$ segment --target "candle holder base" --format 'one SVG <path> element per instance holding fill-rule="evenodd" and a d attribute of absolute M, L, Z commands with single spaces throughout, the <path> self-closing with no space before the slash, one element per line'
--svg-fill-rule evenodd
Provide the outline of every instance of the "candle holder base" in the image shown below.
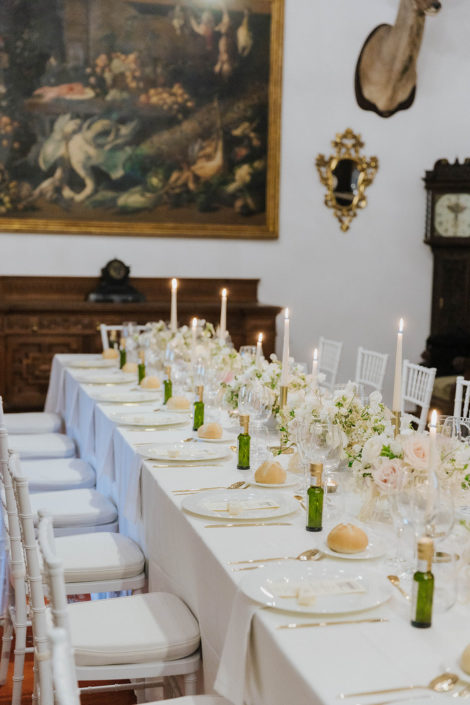
<path fill-rule="evenodd" d="M 281 385 L 280 388 L 280 395 L 279 404 L 281 409 L 282 409 L 286 406 L 288 397 L 288 386 Z"/>
<path fill-rule="evenodd" d="M 399 411 L 392 411 L 392 423 L 394 427 L 394 436 L 396 437 L 400 434 L 401 426 L 401 412 Z"/>

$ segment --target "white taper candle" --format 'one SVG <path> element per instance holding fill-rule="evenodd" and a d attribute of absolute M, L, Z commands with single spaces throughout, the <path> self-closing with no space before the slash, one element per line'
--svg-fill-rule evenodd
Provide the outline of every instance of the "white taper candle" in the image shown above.
<path fill-rule="evenodd" d="M 171 282 L 171 305 L 170 328 L 171 332 L 177 332 L 177 296 L 178 280 L 174 277 Z"/>
<path fill-rule="evenodd" d="M 316 347 L 313 352 L 312 367 L 312 376 L 313 388 L 316 388 L 317 384 L 318 370 L 318 350 Z"/>
<path fill-rule="evenodd" d="M 401 411 L 401 396 L 403 355 L 403 333 L 404 323 L 403 318 L 400 318 L 399 327 L 397 337 L 394 385 L 393 396 L 392 411 Z"/>
<path fill-rule="evenodd" d="M 263 340 L 263 334 L 259 333 L 257 344 L 256 353 L 256 358 L 255 362 L 257 367 L 260 367 L 262 358 L 263 356 L 262 344 Z"/>
<path fill-rule="evenodd" d="M 290 309 L 286 308 L 284 318 L 284 333 L 283 350 L 282 363 L 281 380 L 280 382 L 281 386 L 288 386 L 289 374 L 289 341 L 290 329 L 289 310 Z"/>
<path fill-rule="evenodd" d="M 221 307 L 220 316 L 219 333 L 219 337 L 224 340 L 226 336 L 226 326 L 227 304 L 227 289 L 224 288 L 221 293 Z"/>

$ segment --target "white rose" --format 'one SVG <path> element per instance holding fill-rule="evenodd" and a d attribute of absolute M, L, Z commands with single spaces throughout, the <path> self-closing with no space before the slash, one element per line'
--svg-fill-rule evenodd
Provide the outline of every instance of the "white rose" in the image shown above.
<path fill-rule="evenodd" d="M 401 461 L 397 459 L 384 459 L 377 467 L 372 470 L 372 477 L 378 488 L 382 492 L 387 492 L 400 489 L 403 485 L 404 473 Z"/>
<path fill-rule="evenodd" d="M 417 470 L 426 470 L 429 466 L 429 437 L 422 434 L 414 433 L 406 436 L 402 444 L 405 462 L 409 464 L 413 468 Z"/>

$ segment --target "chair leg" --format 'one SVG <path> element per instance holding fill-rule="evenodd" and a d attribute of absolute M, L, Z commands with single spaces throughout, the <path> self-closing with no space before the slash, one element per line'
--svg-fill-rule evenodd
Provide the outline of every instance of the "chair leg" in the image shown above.
<path fill-rule="evenodd" d="M 26 643 L 26 624 L 16 624 L 15 635 L 14 664 L 13 680 L 12 699 L 11 705 L 21 705 L 21 699 L 24 674 L 24 667 Z"/>
<path fill-rule="evenodd" d="M 192 672 L 194 673 L 187 674 L 183 676 L 184 684 L 184 695 L 195 695 L 197 688 L 197 672 Z"/>
<path fill-rule="evenodd" d="M 10 656 L 11 647 L 13 631 L 13 624 L 8 611 L 5 617 L 2 641 L 2 647 L 0 661 L 0 685 L 3 685 L 6 681 Z"/>

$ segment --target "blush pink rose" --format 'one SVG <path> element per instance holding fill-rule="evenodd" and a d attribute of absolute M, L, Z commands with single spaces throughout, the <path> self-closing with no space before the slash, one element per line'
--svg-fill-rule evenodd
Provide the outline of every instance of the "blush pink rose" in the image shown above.
<path fill-rule="evenodd" d="M 372 477 L 378 488 L 382 492 L 387 492 L 397 490 L 401 488 L 403 483 L 403 467 L 401 461 L 398 459 L 385 459 L 379 466 L 372 471 Z"/>
<path fill-rule="evenodd" d="M 426 470 L 429 465 L 429 439 L 427 436 L 417 435 L 411 435 L 403 441 L 403 454 L 405 462 L 413 468 L 417 470 Z"/>
<path fill-rule="evenodd" d="M 223 380 L 223 382 L 227 384 L 231 382 L 234 378 L 234 374 L 233 371 L 228 371 L 224 377 Z"/>

